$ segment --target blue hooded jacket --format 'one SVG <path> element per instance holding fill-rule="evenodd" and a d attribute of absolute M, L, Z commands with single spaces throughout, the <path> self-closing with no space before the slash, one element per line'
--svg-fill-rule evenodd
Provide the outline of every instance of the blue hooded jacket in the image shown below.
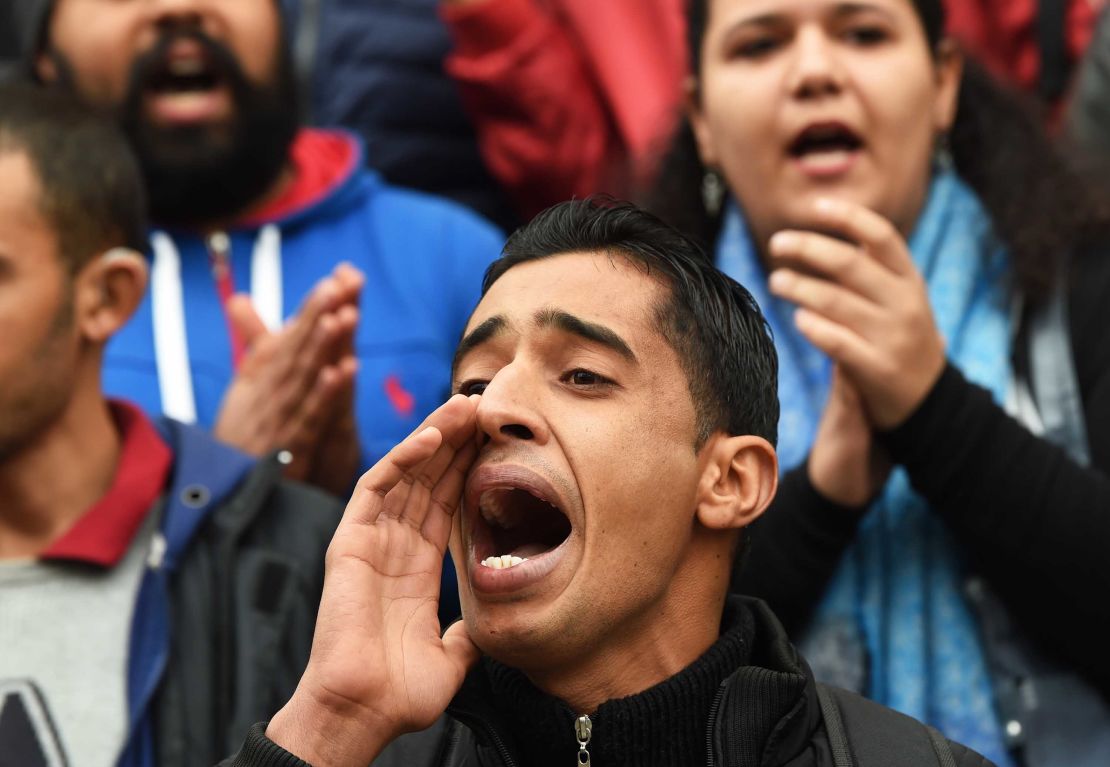
<path fill-rule="evenodd" d="M 374 172 L 363 170 L 360 155 L 343 180 L 321 199 L 268 226 L 251 226 L 228 231 L 230 270 L 238 291 L 252 285 L 262 231 L 268 228 L 278 250 L 279 300 L 283 319 L 293 315 L 313 286 L 343 260 L 352 263 L 366 276 L 355 343 L 358 362 L 355 403 L 364 467 L 369 467 L 409 433 L 449 395 L 451 356 L 478 298 L 485 268 L 501 253 L 502 234 L 474 214 L 447 201 L 388 186 Z M 131 322 L 107 346 L 103 382 L 107 394 L 137 402 L 146 412 L 193 420 L 165 400 L 165 392 L 176 383 L 166 377 L 185 375 L 191 384 L 195 423 L 211 428 L 234 372 L 230 333 L 217 290 L 206 239 L 194 233 L 164 232 L 152 239 L 176 251 L 180 273 L 161 280 L 156 257 L 151 287 Z M 184 349 L 168 350 L 155 325 L 183 321 Z M 162 358 L 182 355 L 188 366 L 175 368 Z M 170 296 L 160 303 L 159 289 L 168 289 Z"/>

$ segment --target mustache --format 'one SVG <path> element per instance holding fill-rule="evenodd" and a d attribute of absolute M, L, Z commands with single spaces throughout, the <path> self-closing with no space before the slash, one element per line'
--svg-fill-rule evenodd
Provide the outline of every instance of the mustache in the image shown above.
<path fill-rule="evenodd" d="M 167 76 L 169 52 L 177 44 L 184 41 L 196 44 L 201 50 L 207 64 L 207 72 L 219 81 L 230 85 L 235 101 L 240 101 L 251 88 L 250 84 L 236 56 L 229 48 L 198 29 L 170 29 L 161 35 L 151 48 L 135 58 L 130 69 L 123 107 L 126 114 L 138 108 L 146 91 L 158 84 L 161 79 Z"/>

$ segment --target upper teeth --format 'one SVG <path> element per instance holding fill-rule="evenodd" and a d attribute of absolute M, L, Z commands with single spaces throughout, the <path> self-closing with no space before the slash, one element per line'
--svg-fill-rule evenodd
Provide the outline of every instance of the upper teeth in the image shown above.
<path fill-rule="evenodd" d="M 507 555 L 493 556 L 487 558 L 481 562 L 482 565 L 493 569 L 506 569 L 518 565 L 528 559 L 506 554 Z"/>

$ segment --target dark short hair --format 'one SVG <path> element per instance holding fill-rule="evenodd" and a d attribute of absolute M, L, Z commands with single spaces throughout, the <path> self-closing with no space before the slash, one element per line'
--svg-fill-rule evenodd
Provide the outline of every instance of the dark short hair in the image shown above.
<path fill-rule="evenodd" d="M 697 416 L 698 447 L 716 430 L 731 435 L 754 434 L 776 444 L 779 409 L 777 393 L 777 357 L 770 330 L 754 298 L 743 286 L 719 271 L 695 242 L 650 213 L 630 204 L 602 196 L 585 200 L 565 202 L 545 210 L 509 238 L 499 259 L 487 269 L 482 290 L 483 296 L 501 276 L 518 264 L 573 252 L 603 253 L 622 257 L 662 283 L 669 290 L 666 298 L 655 309 L 659 330 L 677 354 L 686 376 Z"/>
<path fill-rule="evenodd" d="M 0 86 L 0 153 L 25 153 L 35 171 L 40 189 L 39 209 L 57 234 L 60 256 L 74 273 L 96 254 L 113 247 L 128 247 L 141 252 L 145 249 L 146 213 L 145 194 L 138 166 L 120 129 L 64 93 L 27 84 L 15 83 Z"/>

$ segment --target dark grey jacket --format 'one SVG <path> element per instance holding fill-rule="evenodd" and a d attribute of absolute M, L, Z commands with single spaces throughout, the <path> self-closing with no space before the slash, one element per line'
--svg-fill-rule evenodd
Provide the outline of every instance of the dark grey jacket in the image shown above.
<path fill-rule="evenodd" d="M 973 751 L 948 741 L 916 721 L 854 694 L 817 685 L 808 667 L 785 636 L 782 626 L 762 601 L 749 598 L 732 597 L 732 606 L 752 613 L 756 626 L 752 660 L 722 681 L 706 725 L 706 764 L 724 767 L 894 767 L 988 767 L 992 763 Z M 493 705 L 488 677 L 480 664 L 469 676 L 446 713 L 431 729 L 399 738 L 372 764 L 376 767 L 524 767 L 514 748 L 512 730 L 499 718 Z M 225 767 L 302 767 L 304 763 L 264 737 L 265 725 L 255 725 L 239 755 L 225 763 Z M 565 763 L 571 764 L 577 754 L 568 752 Z"/>
<path fill-rule="evenodd" d="M 140 607 L 148 616 L 136 625 L 135 635 L 160 634 L 160 618 L 168 619 L 160 641 L 133 641 L 134 653 L 146 643 L 155 649 L 132 666 L 157 673 L 160 655 L 165 666 L 157 683 L 145 731 L 135 735 L 148 744 L 130 749 L 138 757 L 130 763 L 175 767 L 211 764 L 237 749 L 251 724 L 272 715 L 291 695 L 307 662 L 323 583 L 325 553 L 342 511 L 338 501 L 316 490 L 283 480 L 279 463 L 271 457 L 257 462 L 226 498 L 201 511 L 205 517 L 176 558 L 172 538 L 190 520 L 174 519 L 170 507 L 162 527 L 170 541 L 165 566 L 165 588 L 153 587 L 153 599 Z M 195 430 L 170 423 L 178 442 L 204 440 Z M 181 491 L 203 501 L 204 488 L 194 483 Z M 198 460 L 209 460 L 227 449 L 216 446 L 199 454 Z M 175 472 L 188 471 L 179 458 Z M 168 652 L 157 649 L 168 642 Z M 170 497 L 168 508 L 178 500 Z"/>

